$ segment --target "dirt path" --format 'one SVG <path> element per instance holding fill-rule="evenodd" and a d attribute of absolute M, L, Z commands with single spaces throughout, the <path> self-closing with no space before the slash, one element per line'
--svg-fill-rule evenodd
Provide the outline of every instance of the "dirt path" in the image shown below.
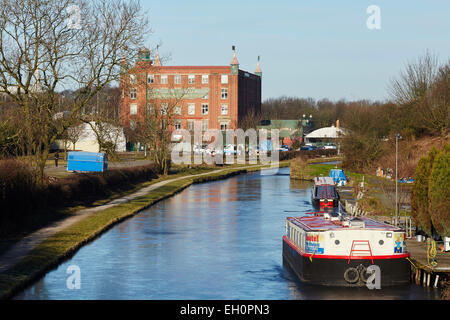
<path fill-rule="evenodd" d="M 104 205 L 85 209 L 75 212 L 72 216 L 54 223 L 35 232 L 25 237 L 0 256 L 0 273 L 5 271 L 16 264 L 22 259 L 31 251 L 46 239 L 58 232 L 70 226 L 95 213 L 132 200 L 145 195 L 152 191 L 169 183 L 183 179 L 200 177 L 201 176 L 213 174 L 228 170 L 224 168 L 205 173 L 180 177 L 162 181 L 143 188 L 136 192 L 131 194 L 114 200 Z M 261 166 L 259 165 L 231 168 L 234 170 L 251 168 Z"/>

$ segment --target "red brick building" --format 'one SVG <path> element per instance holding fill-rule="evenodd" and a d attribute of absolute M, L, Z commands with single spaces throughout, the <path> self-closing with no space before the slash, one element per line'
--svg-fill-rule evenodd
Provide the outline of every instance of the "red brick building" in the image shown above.
<path fill-rule="evenodd" d="M 224 66 L 162 66 L 158 51 L 154 60 L 150 59 L 150 50 L 144 48 L 139 52 L 136 64 L 131 67 L 125 59 L 122 63 L 121 86 L 122 97 L 120 106 L 121 122 L 124 127 L 133 127 L 134 123 L 144 117 L 145 108 L 151 105 L 156 107 L 158 112 L 167 107 L 168 101 L 177 101 L 173 109 L 174 127 L 193 130 L 195 121 L 201 121 L 203 130 L 210 129 L 235 129 L 239 127 L 239 121 L 248 114 L 257 114 L 261 112 L 261 83 L 262 73 L 258 62 L 255 73 L 240 70 L 238 61 L 235 52 L 230 65 Z"/>

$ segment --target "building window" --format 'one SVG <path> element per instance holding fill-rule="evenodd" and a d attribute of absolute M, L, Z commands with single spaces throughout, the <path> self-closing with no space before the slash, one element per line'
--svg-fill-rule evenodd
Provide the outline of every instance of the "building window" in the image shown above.
<path fill-rule="evenodd" d="M 181 129 L 181 120 L 175 120 L 174 125 L 174 129 L 177 130 Z"/>
<path fill-rule="evenodd" d="M 137 89 L 135 88 L 131 88 L 130 91 L 130 99 L 136 99 L 137 97 Z"/>
<path fill-rule="evenodd" d="M 224 84 L 228 84 L 228 75 L 221 75 L 221 83 Z"/>
<path fill-rule="evenodd" d="M 174 78 L 174 83 L 177 84 L 181 84 L 181 75 L 175 75 Z"/>
<path fill-rule="evenodd" d="M 229 124 L 225 122 L 221 122 L 223 123 L 220 123 L 220 130 L 227 130 L 227 125 Z"/>
<path fill-rule="evenodd" d="M 204 131 L 208 130 L 208 120 L 202 120 L 202 131 Z"/>
<path fill-rule="evenodd" d="M 130 82 L 131 84 L 135 84 L 137 83 L 137 79 L 135 74 L 130 74 Z"/>
<path fill-rule="evenodd" d="M 188 114 L 191 115 L 195 115 L 195 104 L 193 103 L 189 103 L 188 106 Z"/>
<path fill-rule="evenodd" d="M 167 84 L 168 82 L 168 76 L 166 75 L 161 75 L 161 84 Z"/>
<path fill-rule="evenodd" d="M 147 77 L 147 83 L 153 83 L 155 82 L 155 78 L 153 74 L 149 75 Z"/>
<path fill-rule="evenodd" d="M 152 115 L 154 114 L 154 108 L 153 104 L 147 103 L 146 108 L 147 114 Z"/>
<path fill-rule="evenodd" d="M 208 113 L 208 104 L 202 104 L 202 113 L 203 115 L 207 115 Z"/>
<path fill-rule="evenodd" d="M 168 104 L 166 103 L 161 103 L 161 115 L 167 115 L 168 108 Z"/>
<path fill-rule="evenodd" d="M 188 83 L 190 84 L 194 84 L 195 82 L 195 75 L 188 75 Z"/>
<path fill-rule="evenodd" d="M 189 131 L 193 131 L 194 129 L 194 120 L 188 120 L 188 129 Z"/>
<path fill-rule="evenodd" d="M 222 104 L 221 107 L 221 114 L 223 115 L 227 115 L 228 113 L 228 105 L 226 104 Z"/>
<path fill-rule="evenodd" d="M 137 113 L 137 104 L 133 103 L 134 104 L 130 104 L 130 115 L 136 115 Z"/>
<path fill-rule="evenodd" d="M 208 84 L 209 82 L 209 75 L 202 75 L 202 84 Z"/>
<path fill-rule="evenodd" d="M 174 113 L 178 115 L 181 115 L 181 107 L 180 106 L 176 106 L 174 109 Z"/>
<path fill-rule="evenodd" d="M 226 88 L 222 88 L 221 91 L 221 98 L 224 99 L 228 99 L 228 89 Z"/>

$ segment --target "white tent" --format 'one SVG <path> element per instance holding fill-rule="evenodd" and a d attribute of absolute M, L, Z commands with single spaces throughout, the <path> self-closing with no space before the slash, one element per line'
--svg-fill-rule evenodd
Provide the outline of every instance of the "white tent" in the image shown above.
<path fill-rule="evenodd" d="M 95 152 L 99 152 L 99 145 L 97 141 L 95 133 L 90 124 L 84 123 L 79 126 L 81 126 L 81 130 L 79 138 L 75 145 L 75 149 L 79 151 Z M 116 127 L 110 126 L 107 131 L 107 140 L 116 143 L 116 152 L 122 152 L 126 151 L 126 140 L 123 131 L 123 127 Z M 52 145 L 52 149 L 64 149 L 64 141 L 60 140 L 56 140 L 54 144 Z M 72 143 L 68 142 L 67 148 L 70 150 L 74 149 Z M 95 122 L 90 123 L 95 127 Z"/>
<path fill-rule="evenodd" d="M 345 135 L 345 131 L 341 128 L 332 126 L 330 127 L 326 127 L 315 130 L 305 136 L 305 142 L 307 143 L 311 142 L 311 139 L 336 139 L 340 137 L 341 135 Z"/>

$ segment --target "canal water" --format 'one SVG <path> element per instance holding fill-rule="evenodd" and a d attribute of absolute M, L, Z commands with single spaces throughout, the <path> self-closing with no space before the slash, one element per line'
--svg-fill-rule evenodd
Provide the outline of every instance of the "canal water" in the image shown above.
<path fill-rule="evenodd" d="M 15 299 L 263 299 L 283 300 L 288 299 L 439 299 L 439 291 L 414 285 L 374 290 L 363 288 L 331 288 L 306 285 L 298 281 L 291 271 L 284 267 L 282 261 L 282 240 L 286 216 L 299 216 L 312 210 L 310 198 L 311 183 L 290 181 L 288 168 L 281 168 L 277 175 L 255 173 L 237 176 L 226 180 L 194 185 L 170 198 L 160 202 L 132 218 L 117 225 L 97 239 L 79 250 L 73 257 L 45 275 L 42 279 L 16 296 Z M 66 284 L 74 267 L 79 270 L 80 288 L 72 288 Z"/>

